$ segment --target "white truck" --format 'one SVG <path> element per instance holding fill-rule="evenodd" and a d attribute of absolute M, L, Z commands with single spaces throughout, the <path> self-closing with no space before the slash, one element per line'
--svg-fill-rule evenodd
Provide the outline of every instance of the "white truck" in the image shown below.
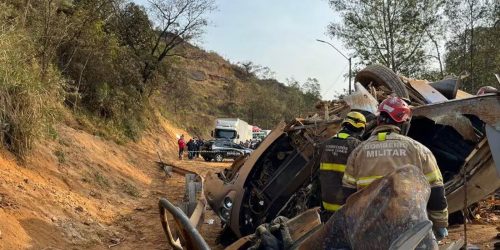
<path fill-rule="evenodd" d="M 213 132 L 213 137 L 216 139 L 229 139 L 236 143 L 244 142 L 248 140 L 252 140 L 252 126 L 246 122 L 238 118 L 220 118 L 215 120 L 215 128 Z"/>
<path fill-rule="evenodd" d="M 266 136 L 270 134 L 271 130 L 261 130 L 257 132 L 253 132 L 253 139 L 256 140 L 261 140 L 261 141 L 265 139 Z"/>

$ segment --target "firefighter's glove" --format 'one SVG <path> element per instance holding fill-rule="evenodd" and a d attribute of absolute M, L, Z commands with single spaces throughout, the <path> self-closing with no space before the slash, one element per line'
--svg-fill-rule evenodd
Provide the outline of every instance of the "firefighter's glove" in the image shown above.
<path fill-rule="evenodd" d="M 443 228 L 445 227 L 441 228 L 437 228 L 435 231 L 436 240 L 440 241 L 444 239 L 444 238 L 448 236 L 448 232 L 447 228 Z"/>

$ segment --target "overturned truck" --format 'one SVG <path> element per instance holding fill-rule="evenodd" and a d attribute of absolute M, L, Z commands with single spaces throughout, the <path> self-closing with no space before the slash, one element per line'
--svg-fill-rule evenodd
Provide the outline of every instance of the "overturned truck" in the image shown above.
<path fill-rule="evenodd" d="M 203 186 L 202 205 L 206 201 L 223 222 L 225 229 L 239 238 L 254 233 L 259 225 L 271 222 L 279 217 L 293 218 L 298 215 L 314 213 L 310 209 L 320 205 L 318 178 L 318 148 L 321 142 L 332 136 L 339 130 L 342 119 L 350 110 L 361 111 L 367 118 L 366 138 L 375 126 L 377 104 L 388 95 L 396 95 L 409 100 L 412 105 L 413 117 L 409 125 L 404 129 L 407 135 L 427 146 L 435 156 L 444 178 L 449 212 L 454 213 L 463 209 L 465 199 L 468 205 L 474 204 L 500 187 L 499 171 L 500 167 L 500 94 L 494 90 L 488 89 L 491 93 L 472 95 L 459 90 L 462 77 L 455 77 L 432 83 L 398 76 L 389 69 L 380 65 L 372 65 L 357 73 L 354 93 L 341 99 L 317 104 L 318 113 L 306 118 L 298 118 L 287 123 L 281 122 L 248 158 L 238 160 L 229 168 L 220 173 L 207 176 Z M 189 230 L 181 226 L 179 237 L 186 243 Z M 315 228 L 317 222 L 313 222 L 309 229 Z M 467 189 L 463 184 L 467 179 Z M 308 235 L 304 231 L 301 236 Z"/>

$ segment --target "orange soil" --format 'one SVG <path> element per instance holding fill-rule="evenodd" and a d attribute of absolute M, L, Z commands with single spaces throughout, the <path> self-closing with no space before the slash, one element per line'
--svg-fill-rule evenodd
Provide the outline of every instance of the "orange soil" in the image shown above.
<path fill-rule="evenodd" d="M 43 141 L 37 145 L 32 155 L 24 162 L 19 162 L 11 155 L 5 151 L 0 150 L 0 249 L 109 249 L 109 246 L 117 244 L 113 249 L 169 249 L 159 219 L 157 204 L 159 197 L 166 197 L 178 205 L 184 196 L 184 177 L 175 174 L 169 179 L 156 164 L 158 148 L 164 161 L 172 163 L 203 174 L 219 171 L 231 163 L 208 163 L 201 160 L 187 161 L 177 161 L 177 135 L 184 134 L 189 138 L 187 133 L 170 125 L 167 121 L 162 119 L 157 129 L 146 133 L 140 142 L 120 145 L 63 125 L 57 127 L 59 139 Z M 474 225 L 470 227 L 469 241 L 484 248 L 493 248 L 494 238 L 497 232 L 496 225 Z M 214 241 L 220 231 L 220 221 L 212 211 L 207 211 L 206 219 L 214 219 L 215 223 L 211 225 L 204 224 L 202 234 L 210 245 L 217 250 L 223 248 Z M 451 229 L 448 241 L 459 238 L 462 231 L 458 229 Z"/>
<path fill-rule="evenodd" d="M 120 145 L 63 125 L 57 127 L 58 139 L 43 141 L 36 146 L 32 155 L 27 158 L 25 162 L 18 162 L 12 155 L 0 149 L 0 249 L 108 249 L 108 246 L 118 243 L 113 249 L 162 249 L 168 246 L 162 231 L 157 207 L 159 197 L 166 197 L 178 203 L 184 195 L 184 178 L 178 175 L 168 178 L 156 164 L 158 147 L 164 161 L 171 162 L 204 173 L 221 170 L 230 163 L 208 163 L 201 161 L 177 161 L 177 136 L 181 134 L 189 135 L 184 131 L 173 127 L 163 119 L 158 129 L 146 133 L 140 142 Z"/>

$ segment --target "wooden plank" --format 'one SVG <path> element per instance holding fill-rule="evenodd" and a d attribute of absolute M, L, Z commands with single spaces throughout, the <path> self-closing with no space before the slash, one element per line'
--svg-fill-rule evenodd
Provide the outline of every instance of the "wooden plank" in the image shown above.
<path fill-rule="evenodd" d="M 321 224 L 320 217 L 318 213 L 318 208 L 314 208 L 308 210 L 297 216 L 287 221 L 287 224 L 292 240 L 295 241 L 302 237 L 304 235 L 317 226 Z"/>
<path fill-rule="evenodd" d="M 229 246 L 224 249 L 227 250 L 233 250 L 248 249 L 255 238 L 255 235 L 253 234 L 241 238 Z"/>
<path fill-rule="evenodd" d="M 413 89 L 414 88 L 428 103 L 434 103 L 447 101 L 448 99 L 445 97 L 438 91 L 428 84 L 428 82 L 423 80 L 412 80 L 414 81 L 409 81 L 409 83 Z"/>
<path fill-rule="evenodd" d="M 461 90 L 458 90 L 455 99 L 462 99 L 467 98 L 475 96 L 473 95 Z"/>

